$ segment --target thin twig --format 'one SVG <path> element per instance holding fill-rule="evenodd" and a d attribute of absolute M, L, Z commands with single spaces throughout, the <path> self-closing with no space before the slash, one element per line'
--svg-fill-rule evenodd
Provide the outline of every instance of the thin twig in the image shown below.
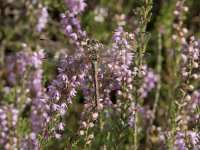
<path fill-rule="evenodd" d="M 161 55 L 162 47 L 162 37 L 160 31 L 158 34 L 158 53 L 157 62 L 158 60 L 157 67 L 157 73 L 159 77 L 159 78 L 157 86 L 155 99 L 153 107 L 152 116 L 152 118 L 150 122 L 150 125 L 152 125 L 155 118 L 155 116 L 157 109 L 159 99 L 160 95 L 161 83 L 161 77 L 162 61 L 162 53 Z"/>
<path fill-rule="evenodd" d="M 138 109 L 138 105 L 139 99 L 138 90 L 140 86 L 140 84 L 138 83 L 136 84 L 135 99 L 135 107 L 134 122 L 134 150 L 137 150 L 137 122 L 138 118 L 137 115 Z M 139 72 L 140 72 L 142 64 L 142 52 L 144 48 L 145 50 L 145 46 L 141 44 L 139 46 L 139 58 L 138 62 Z M 137 78 L 138 82 L 140 80 L 140 76 L 138 74 Z"/>
<path fill-rule="evenodd" d="M 138 109 L 137 111 L 138 103 L 138 98 L 139 98 L 136 90 L 136 97 L 135 108 L 134 121 L 134 150 L 137 150 L 137 113 Z"/>
<path fill-rule="evenodd" d="M 4 64 L 4 62 L 5 50 L 3 46 L 1 46 L 0 49 L 0 69 L 3 68 Z"/>

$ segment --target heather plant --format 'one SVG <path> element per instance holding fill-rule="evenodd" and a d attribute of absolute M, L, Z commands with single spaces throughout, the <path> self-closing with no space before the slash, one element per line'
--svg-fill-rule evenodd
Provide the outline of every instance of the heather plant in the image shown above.
<path fill-rule="evenodd" d="M 183 0 L 156 1 L 148 0 L 88 1 L 84 0 L 26 1 L 11 1 L 0 2 L 0 39 L 1 43 L 0 52 L 0 149 L 10 150 L 17 149 L 29 150 L 48 149 L 118 149 L 143 149 L 196 150 L 200 149 L 200 123 L 199 119 L 200 111 L 199 105 L 200 101 L 200 42 L 198 33 L 199 15 L 198 17 L 200 3 Z"/>

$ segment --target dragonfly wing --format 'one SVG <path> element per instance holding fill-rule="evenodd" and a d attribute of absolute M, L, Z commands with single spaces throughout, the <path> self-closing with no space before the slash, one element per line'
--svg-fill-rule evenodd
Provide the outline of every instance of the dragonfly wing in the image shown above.
<path fill-rule="evenodd" d="M 49 64 L 56 67 L 59 70 L 57 71 L 61 70 L 65 70 L 64 71 L 67 75 L 72 76 L 80 74 L 82 71 L 82 69 L 86 67 L 86 68 L 90 69 L 91 65 L 89 61 L 87 61 L 84 59 L 80 59 L 66 58 L 68 57 L 64 58 L 65 57 L 61 58 L 58 58 L 60 59 L 54 58 L 44 58 L 43 61 L 44 64 Z"/>
<path fill-rule="evenodd" d="M 44 48 L 45 48 L 46 51 L 53 52 L 59 51 L 61 49 L 66 49 L 66 47 L 72 50 L 72 49 L 76 49 L 75 48 L 74 46 L 70 46 L 65 43 L 57 41 L 52 41 L 44 39 L 41 39 L 37 42 Z"/>
<path fill-rule="evenodd" d="M 104 45 L 100 48 L 99 52 L 100 58 L 107 59 L 114 57 L 116 57 L 116 54 L 120 53 L 123 48 L 119 49 L 118 47 L 112 46 L 104 46 Z"/>
<path fill-rule="evenodd" d="M 57 41 L 51 41 L 44 39 L 40 39 L 39 42 L 40 45 L 45 49 L 46 53 L 52 53 L 50 54 L 61 53 L 65 53 L 69 55 L 77 55 L 75 54 L 79 53 L 85 49 L 86 48 L 82 46 L 78 47 L 74 45 L 69 45 L 66 43 L 61 42 Z"/>
<path fill-rule="evenodd" d="M 100 60 L 104 62 L 114 62 L 118 60 L 119 61 L 129 59 L 128 57 L 133 56 L 133 54 L 131 48 L 123 47 L 118 48 L 120 47 L 110 46 L 109 47 L 105 47 L 105 51 L 102 53 L 100 53 Z"/>
<path fill-rule="evenodd" d="M 143 33 L 135 34 L 137 42 L 144 44 L 148 42 L 151 36 L 151 33 L 149 32 L 141 32 Z"/>
<path fill-rule="evenodd" d="M 79 59 L 81 57 L 85 57 L 85 59 L 87 54 L 89 57 L 88 53 L 89 53 L 87 49 L 87 47 L 83 46 L 76 47 L 78 46 L 64 44 L 60 42 L 56 41 L 57 42 L 45 40 L 40 40 L 41 45 L 45 48 L 46 58 L 49 59 L 47 58 L 54 59 L 59 59 L 64 56 L 68 56 L 68 58 L 71 57 L 73 59 Z"/>

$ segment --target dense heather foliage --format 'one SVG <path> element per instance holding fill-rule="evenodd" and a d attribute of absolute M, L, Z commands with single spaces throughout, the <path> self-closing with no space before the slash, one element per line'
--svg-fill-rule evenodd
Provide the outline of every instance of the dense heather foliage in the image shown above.
<path fill-rule="evenodd" d="M 162 150 L 166 149 L 173 150 L 200 150 L 200 44 L 199 25 L 200 21 L 199 12 L 200 2 L 195 2 L 184 0 L 174 0 L 154 2 L 153 0 L 129 0 L 107 1 L 101 0 L 97 2 L 87 0 L 72 0 L 18 1 L 0 1 L 0 39 L 1 43 L 0 52 L 0 149 L 10 150 L 67 149 L 101 149 L 108 150 L 115 149 Z M 89 37 L 97 38 L 104 46 L 104 51 L 99 61 L 98 76 L 100 99 L 95 103 L 96 91 L 92 69 L 92 65 L 87 59 L 88 52 L 85 46 Z M 47 59 L 58 55 L 64 49 L 68 49 L 59 59 L 59 65 L 55 65 L 54 61 Z M 39 38 L 47 39 L 43 44 Z M 66 43 L 74 47 L 67 48 Z M 48 45 L 47 41 L 55 41 Z"/>

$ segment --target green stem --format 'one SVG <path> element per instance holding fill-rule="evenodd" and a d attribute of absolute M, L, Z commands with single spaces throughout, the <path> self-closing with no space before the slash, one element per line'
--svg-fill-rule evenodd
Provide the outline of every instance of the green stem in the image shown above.
<path fill-rule="evenodd" d="M 157 108 L 160 95 L 161 83 L 161 77 L 162 61 L 162 53 L 161 55 L 162 47 L 162 40 L 161 33 L 158 33 L 158 53 L 157 62 L 158 60 L 157 67 L 157 73 L 159 77 L 158 83 L 157 86 L 155 99 L 153 107 L 152 115 L 153 115 L 151 120 L 150 122 L 150 126 L 152 125 L 155 118 L 155 116 Z"/>

